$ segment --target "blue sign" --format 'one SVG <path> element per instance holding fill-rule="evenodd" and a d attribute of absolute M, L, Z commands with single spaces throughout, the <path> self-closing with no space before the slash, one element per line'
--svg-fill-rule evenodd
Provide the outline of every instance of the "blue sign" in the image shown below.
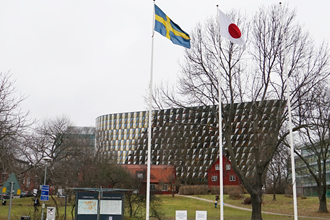
<path fill-rule="evenodd" d="M 43 201 L 49 201 L 49 185 L 42 185 L 42 188 L 40 200 Z"/>
<path fill-rule="evenodd" d="M 41 195 L 40 200 L 43 201 L 49 201 L 49 196 L 47 195 Z"/>
<path fill-rule="evenodd" d="M 49 191 L 49 185 L 42 185 L 42 189 L 40 190 L 45 191 Z"/>

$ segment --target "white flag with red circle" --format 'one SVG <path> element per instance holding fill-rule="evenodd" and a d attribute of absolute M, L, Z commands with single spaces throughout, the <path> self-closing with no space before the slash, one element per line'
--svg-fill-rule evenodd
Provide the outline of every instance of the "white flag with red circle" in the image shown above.
<path fill-rule="evenodd" d="M 220 10 L 218 8 L 218 12 L 220 23 L 220 35 L 227 38 L 233 43 L 243 45 L 246 43 L 242 37 L 241 32 L 237 25 L 227 16 Z"/>

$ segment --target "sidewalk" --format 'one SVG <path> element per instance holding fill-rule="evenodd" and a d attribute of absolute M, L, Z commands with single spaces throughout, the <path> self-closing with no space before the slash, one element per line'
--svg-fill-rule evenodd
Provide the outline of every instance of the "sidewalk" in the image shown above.
<path fill-rule="evenodd" d="M 252 209 L 250 208 L 245 208 L 232 205 L 224 203 L 224 206 L 236 209 L 247 211 L 252 211 Z M 212 203 L 215 202 L 212 200 L 201 198 L 196 197 L 192 196 L 180 195 L 176 194 L 176 196 L 180 196 L 190 198 L 204 201 Z M 279 213 L 275 213 L 262 211 L 262 213 L 267 214 L 283 216 L 290 217 L 294 217 L 294 215 L 283 214 Z M 306 218 L 321 219 L 325 219 L 329 220 L 329 218 L 318 217 L 302 216 L 298 216 L 298 218 Z"/>

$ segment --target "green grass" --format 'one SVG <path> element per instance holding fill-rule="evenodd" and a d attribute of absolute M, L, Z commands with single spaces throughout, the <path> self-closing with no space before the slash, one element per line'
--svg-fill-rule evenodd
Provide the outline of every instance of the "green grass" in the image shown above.
<path fill-rule="evenodd" d="M 162 210 L 165 220 L 175 220 L 175 210 L 187 210 L 188 220 L 194 220 L 196 211 L 207 211 L 207 220 L 220 219 L 220 208 L 214 208 L 213 202 L 203 201 L 180 196 L 163 195 L 159 197 L 162 199 Z M 34 212 L 34 210 L 32 198 L 23 198 L 21 199 L 13 199 L 13 202 L 11 212 L 11 220 L 20 220 L 20 216 L 30 216 L 32 220 L 39 220 L 41 217 L 41 207 L 39 207 L 39 211 Z M 284 195 L 276 195 L 277 201 L 272 201 L 272 195 L 264 195 L 262 209 L 263 211 L 287 214 L 292 216 L 293 212 L 292 198 L 285 197 Z M 317 213 L 318 205 L 318 201 L 317 197 L 307 197 L 307 199 L 298 198 L 298 215 L 311 216 L 311 218 L 305 218 L 309 220 L 317 219 L 315 217 L 321 217 L 330 219 L 330 213 Z M 227 207 L 224 207 L 224 220 L 234 220 L 251 219 L 251 211 L 245 211 Z M 251 206 L 242 204 L 243 200 L 234 200 L 228 199 L 228 195 L 224 195 L 224 201 L 225 203 L 246 208 L 251 208 Z M 7 220 L 9 204 L 9 200 L 7 200 L 7 206 L 0 206 L 0 220 Z M 292 219 L 294 217 L 263 214 L 263 220 L 288 219 Z M 64 220 L 64 199 L 58 199 L 58 201 L 61 205 L 59 211 L 61 216 L 57 220 Z M 196 197 L 208 199 L 212 201 L 214 200 L 214 195 L 201 195 Z M 71 206 L 67 206 L 67 220 L 71 220 Z M 46 203 L 47 206 L 54 206 L 51 201 Z M 44 216 L 46 216 L 46 212 L 44 212 Z M 125 219 L 130 219 L 126 217 Z"/>
<path fill-rule="evenodd" d="M 28 198 L 12 199 L 11 216 L 10 220 L 20 220 L 22 215 L 23 216 L 30 216 L 31 220 L 35 219 L 36 220 L 40 220 L 41 218 L 41 206 L 38 207 L 38 211 L 34 212 L 34 208 L 33 206 L 34 202 L 32 197 Z M 5 206 L 0 205 L 0 220 L 8 220 L 9 198 L 7 201 L 7 205 Z M 60 218 L 57 218 L 57 220 L 61 220 L 64 219 L 64 214 L 65 208 L 64 203 L 64 199 L 60 198 L 57 198 L 58 203 L 59 207 L 59 212 Z M 67 205 L 67 220 L 71 220 L 71 206 Z M 55 207 L 55 206 L 50 200 L 49 202 L 45 202 L 46 206 L 51 207 Z M 46 207 L 44 210 L 44 216 L 46 216 Z"/>
<path fill-rule="evenodd" d="M 294 214 L 293 205 L 293 198 L 287 197 L 284 195 L 276 195 L 276 201 L 273 201 L 272 195 L 267 194 L 263 196 L 262 211 L 268 212 L 285 214 L 289 216 Z M 318 197 L 307 197 L 307 199 L 302 199 L 299 197 L 297 198 L 298 212 L 298 216 L 309 216 L 312 218 L 305 218 L 308 219 L 313 219 L 313 217 L 319 217 L 323 218 L 330 219 L 330 213 L 317 213 L 318 207 Z M 224 195 L 224 203 L 225 203 L 245 208 L 252 208 L 251 205 L 246 205 L 242 204 L 244 199 L 236 200 L 229 199 L 228 195 Z M 232 218 L 231 209 L 224 207 L 224 213 L 225 219 L 235 219 L 237 218 Z M 284 216 L 280 216 L 263 214 L 263 219 L 283 219 Z M 214 195 L 201 195 L 196 197 L 208 199 L 214 201 Z M 247 217 L 251 217 L 251 212 L 247 211 L 238 211 L 248 213 Z M 293 217 L 285 217 L 287 219 L 293 219 Z M 249 195 L 245 195 L 246 197 Z"/>
<path fill-rule="evenodd" d="M 174 198 L 170 196 L 162 196 L 163 206 L 163 211 L 164 209 L 166 219 L 175 219 L 175 210 L 187 210 L 188 220 L 192 220 L 195 219 L 195 215 L 196 211 L 207 211 L 207 219 L 220 219 L 220 211 L 219 207 L 215 208 L 213 203 L 197 200 L 180 196 L 175 196 Z M 225 217 L 230 216 L 232 217 L 229 219 L 238 220 L 247 219 L 251 216 L 251 212 L 238 211 L 234 209 L 228 208 L 224 208 L 224 213 L 226 213 Z"/>

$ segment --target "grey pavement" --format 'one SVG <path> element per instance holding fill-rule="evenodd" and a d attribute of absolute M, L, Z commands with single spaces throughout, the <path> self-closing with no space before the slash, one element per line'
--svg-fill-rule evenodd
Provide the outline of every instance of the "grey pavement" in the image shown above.
<path fill-rule="evenodd" d="M 246 208 L 232 205 L 224 203 L 224 206 L 236 209 L 247 211 L 252 211 L 252 209 L 250 208 Z M 196 197 L 192 196 L 183 195 L 179 195 L 177 196 L 181 196 L 194 199 L 200 200 L 212 203 L 214 203 L 214 201 L 212 200 L 201 198 Z M 283 214 L 279 213 L 268 212 L 262 211 L 262 213 L 267 214 L 283 216 L 290 217 L 294 217 L 294 215 Z M 301 216 L 298 215 L 298 218 L 316 219 L 327 219 L 329 220 L 330 218 L 319 217 Z"/>

